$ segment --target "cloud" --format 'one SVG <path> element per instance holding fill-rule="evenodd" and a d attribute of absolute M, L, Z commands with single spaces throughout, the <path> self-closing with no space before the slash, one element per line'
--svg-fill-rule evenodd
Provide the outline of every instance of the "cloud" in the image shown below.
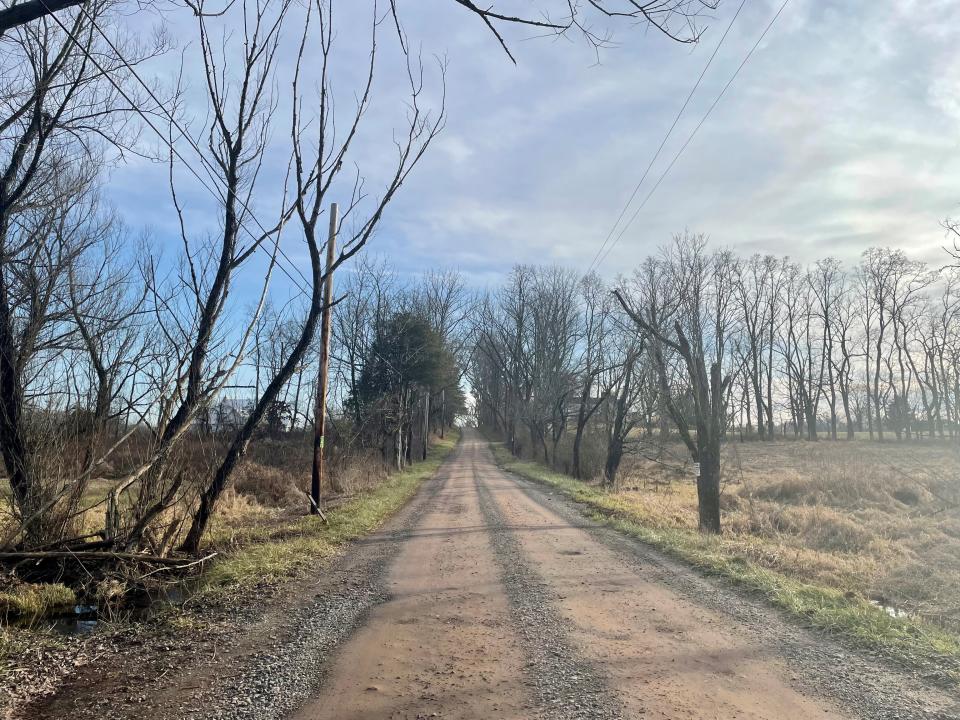
<path fill-rule="evenodd" d="M 943 234 L 939 223 L 960 201 L 960 164 L 956 160 L 960 67 L 943 23 L 960 18 L 951 4 L 909 3 L 892 10 L 878 3 L 792 3 L 726 96 L 613 251 L 604 270 L 609 274 L 636 263 L 673 233 L 687 227 L 710 234 L 716 243 L 755 251 L 787 253 L 808 262 L 827 253 L 853 260 L 869 245 L 898 244 L 936 263 Z M 427 190 L 434 173 L 424 172 L 417 185 L 437 200 L 431 204 L 418 197 L 424 223 L 442 247 L 456 246 L 456 238 L 483 246 L 504 265 L 534 258 L 585 268 L 609 230 L 734 8 L 729 3 L 702 45 L 693 52 L 636 34 L 624 47 L 604 54 L 601 67 L 589 66 L 579 52 L 555 45 L 517 54 L 522 68 L 514 93 L 505 96 L 498 81 L 497 102 L 487 100 L 482 86 L 471 85 L 467 114 L 453 110 L 450 124 L 485 148 L 484 157 L 470 174 L 469 189 L 452 178 L 439 189 Z M 671 141 L 639 194 L 642 199 L 780 4 L 770 2 L 745 9 Z M 482 64 L 492 76 L 513 72 L 487 59 Z"/>
<path fill-rule="evenodd" d="M 939 223 L 960 204 L 960 67 L 953 28 L 960 26 L 960 3 L 914 1 L 893 3 L 793 0 L 725 97 L 601 267 L 608 276 L 626 270 L 683 228 L 709 233 L 715 243 L 751 252 L 773 252 L 810 262 L 828 253 L 852 261 L 869 245 L 901 245 L 936 263 L 943 236 Z M 530 39 L 520 30 L 507 35 L 519 64 L 513 66 L 481 23 L 449 2 L 401 4 L 408 35 L 426 56 L 447 56 L 448 128 L 397 197 L 372 244 L 375 251 L 388 253 L 400 271 L 411 272 L 434 265 L 455 265 L 482 283 L 518 262 L 554 262 L 581 269 L 590 264 L 738 4 L 723 4 L 699 47 L 679 46 L 655 32 L 620 27 L 617 48 L 602 53 L 599 65 L 592 49 L 573 39 Z M 778 8 L 779 0 L 747 3 L 700 88 L 639 194 L 644 197 Z M 390 163 L 391 131 L 405 115 L 402 74 L 388 60 L 377 79 L 375 100 L 356 157 L 372 188 Z M 363 57 L 362 23 L 337 35 L 341 47 L 352 48 L 343 58 L 342 84 L 354 82 Z M 285 162 L 279 152 L 263 184 L 274 187 L 281 181 Z M 124 205 L 138 207 L 130 192 L 117 192 Z M 162 167 L 155 180 L 157 195 L 165 196 Z M 157 213 L 155 201 L 144 214 Z"/>

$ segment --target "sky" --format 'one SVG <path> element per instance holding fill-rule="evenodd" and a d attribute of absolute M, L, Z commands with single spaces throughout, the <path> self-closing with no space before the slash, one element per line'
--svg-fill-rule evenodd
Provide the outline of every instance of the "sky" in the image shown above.
<path fill-rule="evenodd" d="M 731 247 L 744 254 L 772 253 L 807 262 L 832 255 L 852 264 L 868 246 L 896 246 L 935 265 L 943 264 L 944 218 L 960 215 L 960 3 L 934 0 L 867 1 L 789 0 L 775 24 L 667 175 L 597 270 L 608 278 L 627 271 L 680 231 L 705 232 L 716 247 Z M 614 45 L 598 52 L 578 36 L 540 38 L 526 28 L 506 30 L 515 65 L 478 20 L 451 0 L 407 0 L 398 4 L 407 37 L 426 59 L 426 103 L 439 101 L 440 79 L 433 56 L 446 58 L 446 126 L 391 206 L 370 245 L 371 252 L 386 255 L 399 273 L 414 275 L 430 267 L 459 268 L 476 287 L 493 285 L 514 263 L 555 263 L 584 272 L 593 260 L 739 5 L 739 0 L 725 0 L 717 11 L 701 19 L 705 31 L 697 45 L 679 45 L 644 25 L 611 24 Z M 641 199 L 668 165 L 781 5 L 782 0 L 747 0 L 703 81 L 639 192 Z M 386 49 L 378 66 L 373 101 L 353 157 L 374 193 L 391 166 L 392 128 L 401 127 L 406 109 L 397 53 Z M 131 226 L 148 228 L 157 247 L 177 251 L 165 168 L 145 161 L 120 165 L 111 175 L 107 193 Z M 367 3 L 337 1 L 336 86 L 347 109 L 362 73 L 369 30 Z M 257 214 L 271 215 L 286 166 L 283 128 L 276 131 L 256 196 Z M 191 232 L 210 232 L 215 226 L 215 204 L 184 174 L 180 176 Z M 186 39 L 183 45 L 196 128 L 202 124 L 201 80 L 189 58 L 194 49 Z M 524 13 L 534 6 L 559 6 L 551 0 L 502 1 L 495 7 Z M 294 264 L 306 268 L 306 254 L 292 233 L 282 243 Z M 179 53 L 148 68 L 160 79 L 174 72 Z M 190 22 L 167 18 L 174 37 L 190 38 Z M 279 113 L 284 113 L 285 85 L 277 83 Z M 281 294 L 288 280 L 280 275 L 275 281 Z"/>

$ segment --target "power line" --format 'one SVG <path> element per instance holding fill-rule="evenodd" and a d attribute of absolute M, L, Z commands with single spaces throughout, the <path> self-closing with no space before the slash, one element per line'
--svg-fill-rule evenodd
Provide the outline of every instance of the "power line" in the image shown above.
<path fill-rule="evenodd" d="M 218 184 L 215 190 L 210 187 L 193 167 L 129 96 L 56 15 L 51 11 L 50 15 L 71 40 L 121 95 L 207 191 L 217 199 L 225 203 L 225 197 Z M 130 64 L 82 4 L 80 10 L 96 30 L 106 41 L 118 58 L 145 89 L 157 106 L 162 109 L 169 119 L 198 155 L 207 174 L 215 183 L 224 182 L 211 168 L 210 162 L 205 156 L 194 139 L 177 121 Z M 243 199 L 238 195 L 236 200 L 257 225 L 265 236 L 269 233 Z M 297 288 L 301 295 L 310 296 L 278 259 L 277 266 Z M 303 274 L 277 243 L 276 250 L 285 259 L 304 282 L 309 283 Z M 244 223 L 242 218 L 238 218 L 238 226 L 244 230 L 255 243 L 259 240 Z M 39 1 L 49 10 L 46 0 Z"/>
<path fill-rule="evenodd" d="M 777 12 L 769 22 L 757 40 L 748 52 L 738 67 L 709 108 L 648 193 L 597 263 L 597 267 L 602 264 L 619 241 L 635 220 L 647 202 L 669 173 L 672 168 L 716 107 L 780 16 L 790 0 L 784 0 Z"/>
<path fill-rule="evenodd" d="M 642 185 L 689 104 L 701 83 L 743 8 L 747 0 L 741 0 L 740 4 L 693 86 L 690 91 L 643 173 L 606 237 L 594 256 L 586 273 L 590 273 L 597 263 L 599 257 L 606 247 L 623 218 L 636 197 Z"/>

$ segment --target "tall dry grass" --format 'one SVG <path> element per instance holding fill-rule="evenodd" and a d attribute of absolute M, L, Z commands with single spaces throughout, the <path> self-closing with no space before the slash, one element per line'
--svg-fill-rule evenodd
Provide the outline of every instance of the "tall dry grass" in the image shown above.
<path fill-rule="evenodd" d="M 246 525 L 276 523 L 286 518 L 307 513 L 313 454 L 313 433 L 295 432 L 276 438 L 261 436 L 254 439 L 244 460 L 234 475 L 230 487 L 220 500 L 213 522 L 214 531 L 232 533 Z M 159 525 L 175 517 L 179 528 L 195 507 L 199 493 L 208 483 L 225 451 L 229 438 L 224 436 L 191 434 L 177 446 L 172 462 L 175 471 L 184 474 L 184 489 L 177 503 L 159 520 Z M 324 495 L 333 506 L 358 494 L 376 488 L 388 478 L 390 472 L 377 450 L 345 447 L 328 442 L 327 470 Z M 110 462 L 100 465 L 87 487 L 81 506 L 87 509 L 74 520 L 74 533 L 79 536 L 93 534 L 103 529 L 106 497 L 142 459 L 149 451 L 146 434 L 134 434 L 112 456 Z M 12 536 L 18 527 L 18 521 L 12 511 L 6 479 L 0 477 L 0 538 Z M 121 506 L 130 505 L 137 493 L 135 485 L 120 497 Z"/>
<path fill-rule="evenodd" d="M 944 442 L 878 443 L 860 441 L 793 441 L 730 443 L 724 447 L 724 482 L 722 498 L 725 546 L 763 566 L 901 609 L 956 631 L 960 629 L 960 448 Z M 697 524 L 695 485 L 689 471 L 675 459 L 684 457 L 680 446 L 667 446 L 657 461 L 633 455 L 624 461 L 617 494 L 653 526 L 695 529 Z"/>

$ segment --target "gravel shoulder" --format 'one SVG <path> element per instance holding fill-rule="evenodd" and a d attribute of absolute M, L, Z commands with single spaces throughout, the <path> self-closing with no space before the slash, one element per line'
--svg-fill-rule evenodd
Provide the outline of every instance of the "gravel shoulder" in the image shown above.
<path fill-rule="evenodd" d="M 538 568 L 552 582 L 562 607 L 581 625 L 580 642 L 609 658 L 605 664 L 620 682 L 635 713 L 644 708 L 643 717 L 714 717 L 704 713 L 705 702 L 714 709 L 732 703 L 719 717 L 846 717 L 867 720 L 955 720 L 960 717 L 960 695 L 937 685 L 938 677 L 896 667 L 884 659 L 846 647 L 823 633 L 802 627 L 782 613 L 717 578 L 706 577 L 633 538 L 585 517 L 588 509 L 554 489 L 498 469 L 508 481 L 496 495 L 507 508 L 506 515 L 531 530 L 523 535 L 528 556 L 538 557 Z M 618 638 L 634 635 L 626 644 L 604 642 L 604 637 Z M 618 611 L 616 599 L 627 590 L 627 598 Z M 565 556 L 561 564 L 549 561 L 550 554 Z M 787 711 L 786 701 L 799 703 L 796 709 Z M 493 461 L 487 445 L 480 452 Z M 761 701 L 751 708 L 750 698 Z"/>
<path fill-rule="evenodd" d="M 497 469 L 486 440 L 467 429 L 457 449 L 407 506 L 374 534 L 353 543 L 316 578 L 289 583 L 262 608 L 215 619 L 223 629 L 193 636 L 187 630 L 164 652 L 127 653 L 126 665 L 88 663 L 71 681 L 84 691 L 59 693 L 19 717 L 88 719 L 351 720 L 390 718 L 542 718 L 546 720 L 640 718 L 932 720 L 960 719 L 960 699 L 921 674 L 900 670 L 789 621 L 780 613 L 713 578 L 707 578 L 631 538 L 586 518 L 586 509 L 557 492 Z"/>

